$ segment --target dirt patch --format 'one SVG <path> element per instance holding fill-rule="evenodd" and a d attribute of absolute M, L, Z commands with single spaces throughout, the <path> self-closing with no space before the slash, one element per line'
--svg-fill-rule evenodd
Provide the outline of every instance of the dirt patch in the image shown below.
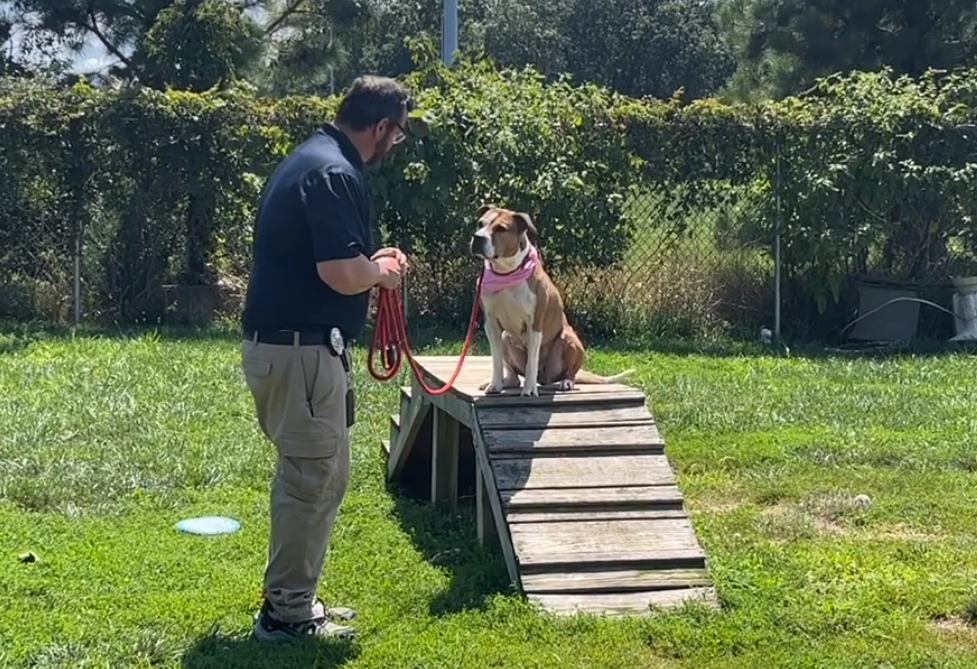
<path fill-rule="evenodd" d="M 940 616 L 930 621 L 930 625 L 937 631 L 942 634 L 946 634 L 958 636 L 970 636 L 977 640 L 977 627 L 971 626 L 959 616 Z"/>
<path fill-rule="evenodd" d="M 701 499 L 689 504 L 694 512 L 722 514 L 735 511 L 742 507 L 744 502 L 741 500 L 719 499 Z"/>
<path fill-rule="evenodd" d="M 763 508 L 755 522 L 756 528 L 761 532 L 776 539 L 788 540 L 811 539 L 827 531 L 817 520 L 794 505 L 781 502 Z"/>
<path fill-rule="evenodd" d="M 893 525 L 885 525 L 873 528 L 868 532 L 875 538 L 907 541 L 928 542 L 933 542 L 940 541 L 942 537 L 932 534 L 922 532 L 917 529 L 900 524 Z"/>

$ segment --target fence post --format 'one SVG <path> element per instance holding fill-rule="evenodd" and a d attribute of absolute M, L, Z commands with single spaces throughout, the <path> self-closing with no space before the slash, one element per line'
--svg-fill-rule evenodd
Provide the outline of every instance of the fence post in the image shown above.
<path fill-rule="evenodd" d="M 774 332 L 774 342 L 779 344 L 781 340 L 781 284 L 782 280 L 781 255 L 781 236 L 782 220 L 781 197 L 782 180 L 781 169 L 781 149 L 778 141 L 775 148 L 776 173 L 774 186 L 776 202 L 776 213 L 774 247 L 775 276 Z"/>

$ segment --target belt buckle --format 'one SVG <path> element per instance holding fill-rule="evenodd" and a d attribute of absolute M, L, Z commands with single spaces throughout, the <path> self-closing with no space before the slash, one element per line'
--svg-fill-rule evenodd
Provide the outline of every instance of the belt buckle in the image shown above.
<path fill-rule="evenodd" d="M 342 356 L 345 349 L 345 345 L 341 331 L 337 328 L 332 328 L 330 331 L 330 345 L 334 353 L 338 356 Z"/>

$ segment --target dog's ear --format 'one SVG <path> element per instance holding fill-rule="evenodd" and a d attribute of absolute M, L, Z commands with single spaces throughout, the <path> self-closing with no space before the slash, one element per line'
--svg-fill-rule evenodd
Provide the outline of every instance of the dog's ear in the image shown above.
<path fill-rule="evenodd" d="M 476 210 L 475 215 L 476 220 L 481 218 L 486 212 L 494 208 L 494 205 L 490 204 L 483 204 Z"/>
<path fill-rule="evenodd" d="M 526 213 L 520 212 L 515 212 L 512 217 L 518 232 L 521 234 L 526 233 L 529 240 L 535 242 L 538 238 L 538 233 L 534 224 L 530 216 Z"/>

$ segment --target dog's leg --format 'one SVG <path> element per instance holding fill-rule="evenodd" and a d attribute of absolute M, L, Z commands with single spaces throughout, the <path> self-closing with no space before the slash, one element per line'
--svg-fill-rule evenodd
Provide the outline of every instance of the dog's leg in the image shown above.
<path fill-rule="evenodd" d="M 488 394 L 494 394 L 501 393 L 504 387 L 504 350 L 503 331 L 496 318 L 486 318 L 485 327 L 492 360 L 492 375 L 490 380 L 479 387 Z"/>
<path fill-rule="evenodd" d="M 573 386 L 572 380 L 566 378 L 564 359 L 564 343 L 561 335 L 541 352 L 542 376 L 541 382 L 545 386 L 551 386 L 563 391 L 572 390 Z"/>
<path fill-rule="evenodd" d="M 504 367 L 503 384 L 504 388 L 516 388 L 520 386 L 520 375 L 525 375 L 527 359 L 527 355 L 526 351 L 516 339 L 507 332 L 503 331 L 502 337 L 503 343 L 503 355 Z"/>
<path fill-rule="evenodd" d="M 542 332 L 530 326 L 528 332 L 527 360 L 521 395 L 526 396 L 538 396 L 538 386 L 540 355 L 540 350 L 542 343 Z"/>
<path fill-rule="evenodd" d="M 561 386 L 563 390 L 572 390 L 575 386 L 575 382 L 585 360 L 585 350 L 582 343 L 571 326 L 567 325 L 561 335 L 562 349 L 562 363 L 564 376 L 561 380 Z"/>

